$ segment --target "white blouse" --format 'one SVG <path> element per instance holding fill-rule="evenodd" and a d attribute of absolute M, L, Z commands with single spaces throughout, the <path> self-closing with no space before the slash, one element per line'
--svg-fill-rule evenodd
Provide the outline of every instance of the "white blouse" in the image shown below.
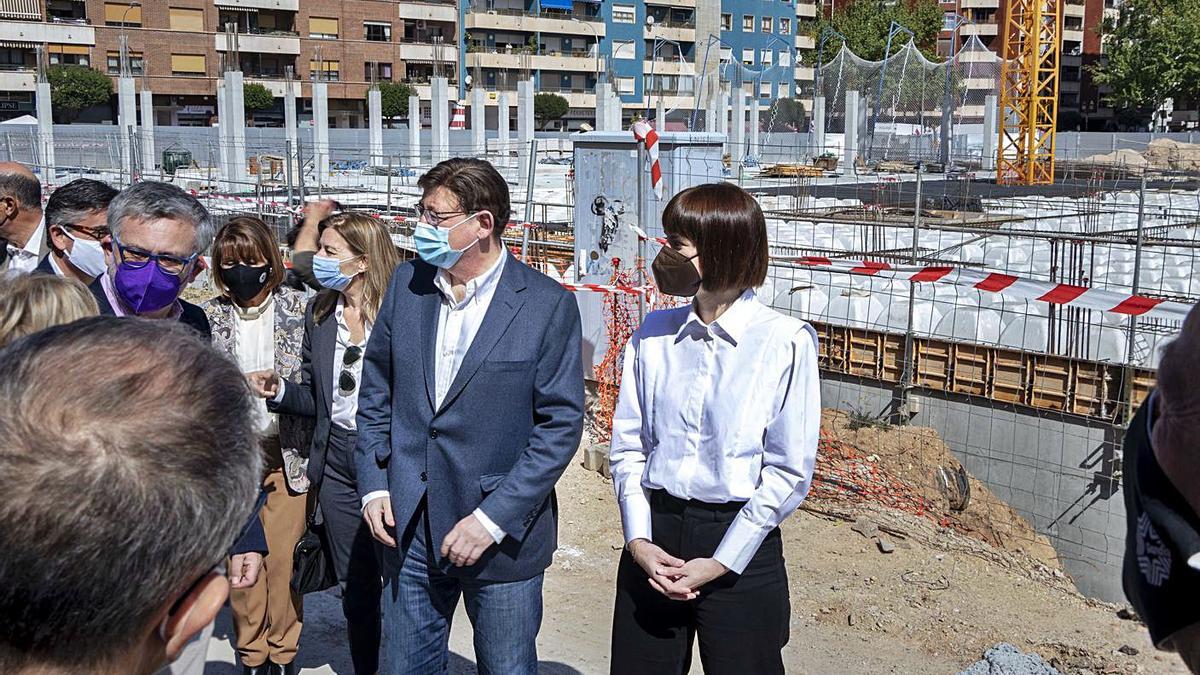
<path fill-rule="evenodd" d="M 243 373 L 265 370 L 275 370 L 275 314 L 272 296 L 268 295 L 264 303 L 256 307 L 244 309 L 234 305 L 237 352 L 237 361 Z M 270 437 L 278 434 L 277 416 L 268 412 L 265 399 L 255 397 L 255 408 L 259 431 L 265 437 Z"/>
<path fill-rule="evenodd" d="M 344 429 L 356 430 L 356 417 L 358 405 L 358 394 L 361 387 L 363 356 L 349 366 L 343 366 L 344 354 L 351 345 L 358 346 L 364 356 L 371 332 L 372 324 L 364 318 L 365 333 L 362 342 L 352 342 L 350 328 L 344 317 L 344 299 L 340 294 L 334 314 L 337 324 L 337 341 L 333 357 L 333 393 L 331 405 L 331 422 Z M 355 385 L 353 391 L 343 392 L 340 385 L 342 371 L 347 371 L 352 375 Z"/>

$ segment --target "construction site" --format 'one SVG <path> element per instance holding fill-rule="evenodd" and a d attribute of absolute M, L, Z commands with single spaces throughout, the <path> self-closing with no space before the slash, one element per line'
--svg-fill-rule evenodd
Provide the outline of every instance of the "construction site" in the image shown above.
<path fill-rule="evenodd" d="M 226 122 L 211 128 L 138 127 L 133 85 L 119 88 L 124 121 L 116 127 L 72 125 L 0 128 L 0 157 L 37 167 L 48 190 L 83 175 L 120 185 L 148 179 L 172 181 L 196 195 L 216 215 L 254 212 L 277 226 L 282 239 L 305 203 L 328 197 L 386 220 L 398 247 L 411 252 L 419 174 L 451 155 L 483 157 L 494 163 L 512 184 L 513 219 L 505 236 L 514 254 L 577 293 L 590 387 L 588 428 L 578 458 L 560 484 L 561 548 L 547 578 L 543 673 L 605 672 L 615 573 L 622 542 L 606 457 L 623 347 L 646 313 L 679 301 L 657 293 L 647 269 L 664 240 L 659 216 L 672 194 L 696 184 L 731 180 L 755 195 L 767 217 L 772 265 L 758 299 L 815 327 L 819 336 L 824 416 L 813 488 L 801 511 L 783 525 L 794 624 L 785 659 L 796 673 L 950 673 L 966 669 L 1001 642 L 1043 660 L 1048 669 L 1011 672 L 1183 673 L 1174 656 L 1157 652 L 1126 605 L 1120 582 L 1126 535 L 1120 456 L 1125 426 L 1153 388 L 1161 347 L 1174 338 L 1200 294 L 1200 147 L 1189 134 L 1056 133 L 1058 14 L 1054 0 L 1012 0 L 1001 54 L 970 40 L 949 61 L 932 62 L 895 26 L 883 61 L 860 59 L 835 35 L 822 35 L 809 129 L 771 132 L 755 97 L 740 94 L 763 73 L 721 59 L 695 76 L 714 78 L 689 110 L 650 106 L 635 120 L 598 109 L 596 130 L 569 135 L 534 132 L 531 81 L 519 83 L 514 131 L 505 96 L 495 128 L 486 124 L 479 95 L 450 101 L 444 78 L 433 77 L 430 100 L 410 100 L 408 129 L 383 129 L 376 111 L 371 129 L 253 128 Z M 335 599 L 314 599 L 299 662 L 309 672 L 350 672 L 348 658 L 327 656 L 341 649 Z M 221 90 L 222 120 L 239 120 L 240 73 L 229 71 Z M 462 619 L 452 638 L 456 672 L 474 672 Z M 233 651 L 218 631 L 210 656 L 233 671 Z M 667 120 L 687 119 L 687 131 L 664 131 Z M 212 296 L 203 277 L 188 293 Z"/>

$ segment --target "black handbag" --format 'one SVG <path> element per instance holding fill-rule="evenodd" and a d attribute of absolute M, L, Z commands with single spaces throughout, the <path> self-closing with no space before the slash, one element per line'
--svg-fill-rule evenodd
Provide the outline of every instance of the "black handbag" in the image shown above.
<path fill-rule="evenodd" d="M 338 580 L 332 557 L 332 550 L 327 529 L 317 499 L 320 488 L 319 481 L 312 496 L 314 506 L 313 513 L 307 517 L 305 531 L 296 544 L 293 556 L 293 571 L 290 584 L 293 591 L 301 595 L 323 591 L 337 584 Z"/>

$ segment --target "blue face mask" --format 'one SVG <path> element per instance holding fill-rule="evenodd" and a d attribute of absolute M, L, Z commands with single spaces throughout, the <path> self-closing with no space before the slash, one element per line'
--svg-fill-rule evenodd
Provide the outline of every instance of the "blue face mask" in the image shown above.
<path fill-rule="evenodd" d="M 313 273 L 319 283 L 324 287 L 336 291 L 340 291 L 346 288 L 357 274 L 346 275 L 341 272 L 341 264 L 358 258 L 362 255 L 344 259 L 340 259 L 313 255 Z"/>
<path fill-rule="evenodd" d="M 474 218 L 477 214 L 473 214 L 448 228 L 443 228 L 425 223 L 418 223 L 414 231 L 414 239 L 418 255 L 426 262 L 439 268 L 448 270 L 456 264 L 463 253 L 476 243 L 477 239 L 465 248 L 461 250 L 454 250 L 449 243 L 449 235 L 451 231 Z"/>

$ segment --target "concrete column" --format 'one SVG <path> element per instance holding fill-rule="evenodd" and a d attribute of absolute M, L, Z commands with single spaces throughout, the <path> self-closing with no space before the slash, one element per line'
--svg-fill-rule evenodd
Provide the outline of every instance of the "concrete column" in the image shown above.
<path fill-rule="evenodd" d="M 142 167 L 143 173 L 153 170 L 157 163 L 155 153 L 155 127 L 153 107 L 153 96 L 152 91 L 144 87 L 140 95 L 141 125 Z"/>
<path fill-rule="evenodd" d="M 595 113 L 595 129 L 599 131 L 607 131 L 611 118 L 610 108 L 611 104 L 611 85 L 606 82 L 597 82 L 594 89 L 596 102 Z"/>
<path fill-rule="evenodd" d="M 448 80 L 444 77 L 433 77 L 431 83 L 432 100 L 431 105 L 431 164 L 435 165 L 449 158 Z"/>
<path fill-rule="evenodd" d="M 294 154 L 296 150 L 298 138 L 297 123 L 297 113 L 296 90 L 300 85 L 296 81 L 288 80 L 285 88 L 284 105 L 285 139 L 290 142 Z"/>
<path fill-rule="evenodd" d="M 530 152 L 530 144 L 534 137 L 534 88 L 532 79 L 518 82 L 517 120 L 518 146 L 518 185 L 528 188 L 527 183 L 530 162 L 535 161 Z"/>
<path fill-rule="evenodd" d="M 218 121 L 217 138 L 217 148 L 218 176 L 223 182 L 230 179 L 230 152 L 229 125 L 227 119 L 230 115 L 229 104 L 227 100 L 227 91 L 224 79 L 217 81 L 217 117 Z"/>
<path fill-rule="evenodd" d="M 231 143 L 230 156 L 232 171 L 231 180 L 242 182 L 247 182 L 245 128 L 244 83 L 242 71 L 228 71 L 225 80 L 228 89 L 226 98 L 230 108 L 229 126 L 231 135 Z M 247 189 L 247 185 L 237 185 L 233 188 L 239 190 Z"/>
<path fill-rule="evenodd" d="M 824 96 L 814 96 L 813 103 L 813 128 L 815 152 L 814 154 L 819 155 L 824 152 L 825 148 L 826 114 L 826 100 Z"/>
<path fill-rule="evenodd" d="M 614 88 L 610 101 L 609 110 L 610 115 L 609 130 L 616 131 L 620 131 L 624 129 L 623 124 L 623 102 L 620 96 Z"/>
<path fill-rule="evenodd" d="M 136 101 L 135 84 L 132 77 L 119 77 L 118 82 L 118 118 L 119 138 L 122 160 L 122 169 L 128 175 L 132 169 L 132 158 L 133 148 L 131 144 L 131 132 L 136 129 Z"/>
<path fill-rule="evenodd" d="M 330 151 L 328 139 L 328 90 L 326 82 L 318 81 L 312 84 L 313 131 L 312 144 L 317 172 L 316 177 L 318 185 L 327 183 L 329 175 Z"/>
<path fill-rule="evenodd" d="M 666 113 L 664 99 L 660 94 L 657 98 L 656 107 L 656 115 L 654 127 L 660 132 L 664 132 L 665 130 Z"/>
<path fill-rule="evenodd" d="M 497 152 L 502 166 L 510 166 L 510 161 L 511 142 L 510 133 L 510 104 L 508 92 L 501 92 L 498 97 L 498 119 Z"/>
<path fill-rule="evenodd" d="M 704 108 L 705 117 L 704 120 L 704 131 L 711 133 L 715 132 L 717 127 L 716 98 L 712 97 L 712 104 Z"/>
<path fill-rule="evenodd" d="M 715 112 L 716 119 L 715 132 L 723 134 L 729 134 L 729 114 L 730 92 L 726 87 L 722 86 L 716 99 Z"/>
<path fill-rule="evenodd" d="M 386 164 L 383 155 L 383 135 L 382 112 L 381 93 L 379 89 L 372 87 L 367 93 L 369 134 L 370 162 L 372 166 L 382 166 Z"/>
<path fill-rule="evenodd" d="M 730 122 L 731 126 L 729 136 L 729 152 L 735 175 L 740 175 L 742 163 L 748 151 L 746 140 L 746 99 L 743 87 L 737 86 L 732 89 L 732 117 Z"/>
<path fill-rule="evenodd" d="M 483 157 L 487 155 L 486 144 L 486 95 L 484 89 L 477 85 L 471 88 L 471 136 L 473 152 L 478 157 Z"/>
<path fill-rule="evenodd" d="M 53 123 L 51 103 L 51 91 L 49 82 L 38 82 L 36 90 L 36 113 L 38 121 L 38 129 L 40 160 L 44 166 L 43 181 L 48 184 L 53 182 L 55 176 L 54 167 L 56 163 L 53 130 Z"/>
<path fill-rule="evenodd" d="M 985 100 L 982 147 L 981 169 L 986 170 L 995 170 L 997 163 L 997 148 L 999 129 L 998 125 L 999 119 L 998 98 L 994 95 L 988 95 Z"/>
<path fill-rule="evenodd" d="M 853 171 L 854 166 L 860 152 L 860 119 L 862 114 L 861 97 L 858 91 L 846 91 L 844 143 L 844 171 L 848 173 Z"/>
<path fill-rule="evenodd" d="M 414 166 L 420 164 L 420 141 L 422 126 L 421 122 L 420 103 L 419 95 L 410 95 L 408 110 L 409 114 L 408 129 L 408 152 L 410 164 Z"/>
<path fill-rule="evenodd" d="M 750 99 L 749 114 L 750 112 L 749 131 L 749 146 L 748 151 L 749 155 L 757 161 L 761 153 L 760 138 L 760 106 L 758 93 L 756 90 Z"/>

